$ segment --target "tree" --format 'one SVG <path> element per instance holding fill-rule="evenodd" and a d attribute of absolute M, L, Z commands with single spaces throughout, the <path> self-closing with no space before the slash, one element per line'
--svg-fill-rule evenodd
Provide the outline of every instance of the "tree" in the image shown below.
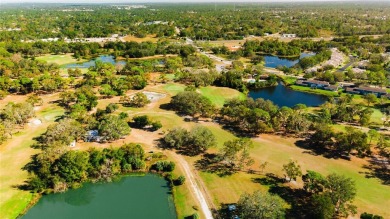
<path fill-rule="evenodd" d="M 367 143 L 368 138 L 367 134 L 355 128 L 351 127 L 346 127 L 346 131 L 342 133 L 337 134 L 336 137 L 336 142 L 337 140 L 336 146 L 338 151 L 340 152 L 349 154 L 352 150 L 356 150 L 359 154 L 359 155 L 363 155 L 365 153 L 369 152 L 370 148 L 368 142 Z"/>
<path fill-rule="evenodd" d="M 143 128 L 151 123 L 150 122 L 148 115 L 147 117 L 147 115 L 144 115 L 140 116 L 136 116 L 133 118 L 134 124 L 135 127 L 139 128 Z"/>
<path fill-rule="evenodd" d="M 109 84 L 103 84 L 99 90 L 99 93 L 105 97 L 106 98 L 111 98 L 112 96 L 116 96 L 117 94 L 118 93 L 114 90 L 112 88 Z"/>
<path fill-rule="evenodd" d="M 98 98 L 92 88 L 93 87 L 86 86 L 84 86 L 76 90 L 75 94 L 76 96 L 76 103 L 77 103 L 86 107 L 87 110 L 90 110 L 96 106 L 97 106 L 98 102 Z"/>
<path fill-rule="evenodd" d="M 152 131 L 156 131 L 162 128 L 162 125 L 160 121 L 155 121 L 151 122 L 151 127 L 152 125 L 151 129 Z"/>
<path fill-rule="evenodd" d="M 177 111 L 186 115 L 194 116 L 197 115 L 208 117 L 214 114 L 215 107 L 208 98 L 207 98 L 196 92 L 192 91 L 185 91 L 178 94 L 172 98 L 171 103 L 172 108 Z"/>
<path fill-rule="evenodd" d="M 308 192 L 315 193 L 319 193 L 324 191 L 324 189 L 326 181 L 325 177 L 323 176 L 319 173 L 314 171 L 308 170 L 306 174 L 302 176 L 302 179 L 304 183 L 304 189 Z"/>
<path fill-rule="evenodd" d="M 44 144 L 45 147 L 51 147 L 57 144 L 59 145 L 68 146 L 72 141 L 77 140 L 84 136 L 85 132 L 84 128 L 82 127 L 80 123 L 74 120 L 70 119 L 64 119 L 57 123 L 53 124 L 48 127 L 46 132 L 42 135 L 40 139 L 40 143 Z"/>
<path fill-rule="evenodd" d="M 143 107 L 150 103 L 150 101 L 144 93 L 140 92 L 139 92 L 134 95 L 135 96 L 130 97 L 126 96 L 121 97 L 119 102 L 120 102 L 127 106 L 138 107 Z"/>
<path fill-rule="evenodd" d="M 186 147 L 187 145 L 186 150 L 187 150 L 192 154 L 197 154 L 201 153 L 205 151 L 209 148 L 216 145 L 216 139 L 212 132 L 207 128 L 203 126 L 197 126 L 191 130 L 189 134 L 189 138 Z"/>
<path fill-rule="evenodd" d="M 344 217 L 348 216 L 350 214 L 356 214 L 356 206 L 352 205 L 352 202 L 356 195 L 356 186 L 354 181 L 350 178 L 348 178 L 342 175 L 334 174 L 334 173 L 327 176 L 326 179 L 327 181 L 325 185 L 326 190 L 329 195 L 331 199 L 333 204 L 334 204 L 336 213 Z"/>
<path fill-rule="evenodd" d="M 107 113 L 112 113 L 116 111 L 119 107 L 117 104 L 111 103 L 107 105 L 105 111 Z"/>
<path fill-rule="evenodd" d="M 42 105 L 43 101 L 43 99 L 37 95 L 35 94 L 31 94 L 33 95 L 29 95 L 27 98 L 26 102 L 27 102 L 34 106 L 36 105 L 40 106 L 38 105 Z"/>
<path fill-rule="evenodd" d="M 232 169 L 236 169 L 241 170 L 244 166 L 248 166 L 253 163 L 253 159 L 250 158 L 249 149 L 253 147 L 253 144 L 251 140 L 247 138 L 241 138 L 239 139 L 231 140 L 224 143 L 224 145 L 221 151 L 219 157 L 220 155 L 221 159 L 228 163 Z"/>
<path fill-rule="evenodd" d="M 252 194 L 246 194 L 241 195 L 237 205 L 238 205 L 239 213 L 241 218 L 250 219 L 273 219 L 284 218 L 284 214 L 285 214 L 283 205 L 283 201 L 280 197 L 266 193 L 258 191 Z"/>
<path fill-rule="evenodd" d="M 294 181 L 298 178 L 296 177 L 302 176 L 301 168 L 300 166 L 296 161 L 290 160 L 288 164 L 283 165 L 283 170 L 284 170 L 286 174 L 285 173 L 286 178 L 290 183 L 293 179 Z"/>
<path fill-rule="evenodd" d="M 314 194 L 311 198 L 311 205 L 313 206 L 312 213 L 314 218 L 323 219 L 330 219 L 334 218 L 335 212 L 335 207 L 329 194 L 325 193 L 326 194 Z"/>
<path fill-rule="evenodd" d="M 5 127 L 1 122 L 0 124 L 0 144 L 2 144 L 5 140 L 6 142 L 7 137 L 7 133 L 6 132 Z"/>
<path fill-rule="evenodd" d="M 164 146 L 180 150 L 185 153 L 191 155 L 195 155 L 199 154 L 203 152 L 208 148 L 216 145 L 216 138 L 210 130 L 205 127 L 201 126 L 197 126 L 190 131 L 185 130 L 187 129 L 180 128 L 176 128 L 169 131 L 167 135 L 164 136 L 163 141 Z"/>
<path fill-rule="evenodd" d="M 186 178 L 182 175 L 180 176 L 176 179 L 174 180 L 174 184 L 177 186 L 185 184 L 184 183 Z"/>
<path fill-rule="evenodd" d="M 80 182 L 84 181 L 87 177 L 87 170 L 89 165 L 88 164 L 89 155 L 87 152 L 79 151 L 68 151 L 60 157 L 58 161 L 54 164 L 56 171 L 60 177 L 64 179 L 65 181 L 69 183 Z"/>
<path fill-rule="evenodd" d="M 126 121 L 115 115 L 106 115 L 102 120 L 98 126 L 99 135 L 103 137 L 105 140 L 110 141 L 117 140 L 122 137 L 129 134 L 131 130 Z"/>
<path fill-rule="evenodd" d="M 369 143 L 367 144 L 371 145 L 371 141 L 374 139 L 378 139 L 380 137 L 380 133 L 374 129 L 370 129 L 368 132 L 369 139 Z"/>
<path fill-rule="evenodd" d="M 163 141 L 164 145 L 169 148 L 179 149 L 187 143 L 189 137 L 189 133 L 186 129 L 179 127 L 178 127 L 171 130 L 164 136 Z"/>
<path fill-rule="evenodd" d="M 363 97 L 367 103 L 367 106 L 370 106 L 372 102 L 373 103 L 376 103 L 377 101 L 377 96 L 375 94 L 371 93 L 364 95 Z"/>

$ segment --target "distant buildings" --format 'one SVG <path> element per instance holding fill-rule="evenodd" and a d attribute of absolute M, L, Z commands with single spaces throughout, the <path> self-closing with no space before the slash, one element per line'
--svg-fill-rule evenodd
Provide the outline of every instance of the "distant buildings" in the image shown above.
<path fill-rule="evenodd" d="M 387 91 L 383 89 L 379 88 L 368 87 L 364 86 L 359 86 L 361 87 L 350 87 L 346 88 L 346 92 L 352 94 L 358 94 L 363 95 L 370 94 L 374 94 L 378 97 L 379 97 L 383 95 L 387 95 Z"/>
<path fill-rule="evenodd" d="M 281 35 L 283 36 L 281 37 L 286 38 L 296 38 L 296 34 L 292 34 L 286 33 Z"/>
<path fill-rule="evenodd" d="M 385 96 L 389 98 L 390 98 L 390 96 L 385 89 L 365 86 L 361 86 L 357 87 L 356 88 L 354 84 L 344 83 L 340 83 L 337 85 L 330 85 L 330 83 L 325 81 L 313 80 L 296 80 L 296 85 L 304 86 L 309 87 L 316 89 L 320 89 L 332 91 L 337 91 L 344 86 L 346 93 L 362 95 L 370 94 L 374 94 L 378 97 Z"/>
<path fill-rule="evenodd" d="M 296 83 L 296 85 L 305 86 L 317 89 L 322 89 L 332 91 L 339 91 L 337 90 L 341 87 L 337 85 L 330 85 L 330 83 L 325 81 L 313 80 L 297 80 Z"/>

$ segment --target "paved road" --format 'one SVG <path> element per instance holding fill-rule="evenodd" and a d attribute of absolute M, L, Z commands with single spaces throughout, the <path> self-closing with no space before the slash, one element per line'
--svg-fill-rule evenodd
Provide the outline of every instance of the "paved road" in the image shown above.
<path fill-rule="evenodd" d="M 196 46 L 193 40 L 189 38 L 186 38 L 186 44 L 191 45 L 196 48 L 198 52 L 212 59 L 217 62 L 216 66 L 216 70 L 219 72 L 221 72 L 229 66 L 232 65 L 232 61 L 225 60 L 225 59 L 212 54 L 208 53 L 205 52 L 200 50 L 200 48 Z"/>
<path fill-rule="evenodd" d="M 345 65 L 336 71 L 339 72 L 343 72 L 349 67 L 353 64 L 355 63 L 356 59 L 355 57 L 351 56 L 349 56 L 350 61 Z"/>

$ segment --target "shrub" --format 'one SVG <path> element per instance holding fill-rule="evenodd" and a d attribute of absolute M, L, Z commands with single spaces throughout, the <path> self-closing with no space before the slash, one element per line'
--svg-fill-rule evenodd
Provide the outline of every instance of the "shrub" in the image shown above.
<path fill-rule="evenodd" d="M 176 185 L 177 186 L 185 184 L 184 183 L 186 178 L 185 177 L 181 175 L 182 176 L 179 176 L 176 180 L 175 178 L 174 185 Z"/>

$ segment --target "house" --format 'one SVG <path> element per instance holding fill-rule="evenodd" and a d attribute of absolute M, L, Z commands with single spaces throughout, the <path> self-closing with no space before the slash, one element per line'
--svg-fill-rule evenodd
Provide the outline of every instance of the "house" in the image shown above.
<path fill-rule="evenodd" d="M 364 86 L 359 86 L 361 87 L 347 88 L 346 87 L 346 91 L 347 93 L 356 94 L 364 95 L 369 94 L 374 94 L 378 97 L 379 97 L 383 95 L 387 95 L 387 91 L 381 88 L 376 88 Z"/>
<path fill-rule="evenodd" d="M 332 91 L 338 91 L 338 90 L 340 87 L 340 85 L 330 85 L 329 82 L 316 80 L 305 80 L 301 79 L 296 81 L 296 85 L 305 86 L 318 89 L 322 89 Z"/>
<path fill-rule="evenodd" d="M 353 94 L 360 94 L 360 92 L 359 91 L 355 91 L 355 88 L 351 87 L 346 87 L 345 89 L 346 93 Z"/>
<path fill-rule="evenodd" d="M 91 130 L 87 131 L 87 132 L 85 136 L 85 141 L 88 142 L 100 142 L 104 140 L 102 136 L 99 136 L 99 134 L 98 130 Z"/>
<path fill-rule="evenodd" d="M 296 83 L 297 85 L 306 86 L 314 88 L 322 88 L 330 86 L 329 82 L 316 80 L 297 80 Z"/>
<path fill-rule="evenodd" d="M 282 34 L 282 37 L 285 38 L 296 38 L 296 34 L 290 34 L 286 33 L 288 34 Z"/>
<path fill-rule="evenodd" d="M 324 90 L 335 91 L 339 91 L 337 90 L 341 87 L 340 86 L 334 85 L 329 85 L 329 86 L 323 88 Z"/>

